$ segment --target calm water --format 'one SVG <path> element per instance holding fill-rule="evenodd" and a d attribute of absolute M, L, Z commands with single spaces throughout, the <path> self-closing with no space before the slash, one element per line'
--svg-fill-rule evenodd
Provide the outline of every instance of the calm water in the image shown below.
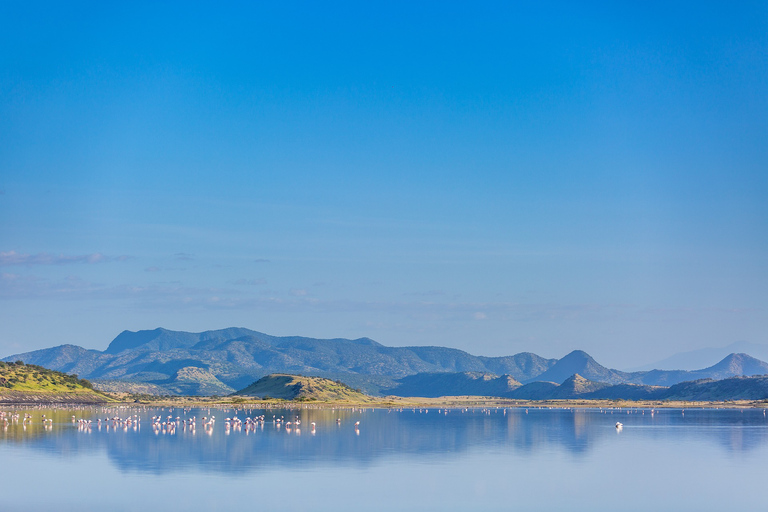
<path fill-rule="evenodd" d="M 30 409 L 2 407 L 0 412 L 21 414 L 19 420 L 0 428 L 0 510 L 17 511 L 56 510 L 214 510 L 284 508 L 300 510 L 552 510 L 591 511 L 610 507 L 619 510 L 768 510 L 764 489 L 768 468 L 768 421 L 763 410 L 631 410 L 470 409 L 466 410 L 310 410 L 157 409 L 153 408 Z M 264 414 L 266 422 L 253 428 L 226 428 L 225 417 L 242 419 Z M 161 416 L 163 422 L 180 417 L 176 431 L 153 427 L 152 416 Z M 140 416 L 139 424 L 114 426 L 104 418 Z M 300 416 L 299 429 L 273 424 L 272 415 L 291 421 Z M 203 428 L 202 417 L 217 417 L 212 429 Z M 195 416 L 195 430 L 181 425 Z M 90 429 L 71 419 L 92 421 Z M 42 415 L 55 421 L 46 429 Z M 625 425 L 620 432 L 614 426 L 618 420 Z M 24 414 L 32 416 L 24 427 Z"/>

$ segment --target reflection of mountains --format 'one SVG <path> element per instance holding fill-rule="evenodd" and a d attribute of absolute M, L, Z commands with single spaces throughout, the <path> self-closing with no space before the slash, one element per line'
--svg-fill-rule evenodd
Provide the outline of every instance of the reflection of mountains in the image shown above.
<path fill-rule="evenodd" d="M 153 434 L 146 414 L 139 432 L 131 430 L 76 432 L 61 426 L 45 434 L 16 436 L 0 432 L 0 439 L 21 443 L 54 454 L 69 456 L 106 450 L 109 457 L 121 470 L 157 473 L 196 470 L 206 472 L 239 473 L 275 467 L 305 468 L 327 465 L 370 465 L 385 457 L 425 457 L 431 460 L 454 456 L 474 449 L 510 451 L 534 454 L 541 450 L 563 450 L 578 455 L 584 454 L 617 435 L 612 425 L 621 420 L 626 426 L 623 434 L 661 440 L 677 437 L 688 440 L 697 438 L 720 444 L 728 451 L 740 452 L 752 450 L 768 442 L 768 431 L 762 411 L 687 411 L 684 417 L 680 411 L 663 411 L 650 418 L 650 412 L 602 414 L 598 411 L 568 410 L 511 410 L 505 416 L 501 410 L 492 409 L 490 414 L 452 410 L 446 415 L 431 409 L 428 413 L 409 410 L 401 412 L 383 410 L 358 412 L 344 411 L 270 411 L 267 417 L 276 414 L 289 418 L 300 413 L 303 428 L 300 435 L 276 429 L 270 421 L 255 432 L 235 431 L 225 435 L 223 411 L 212 411 L 217 417 L 217 424 L 211 437 L 199 427 L 195 435 L 178 430 L 176 435 Z M 309 423 L 317 422 L 317 435 L 310 434 Z M 353 424 L 358 419 L 361 423 L 359 436 L 354 433 Z M 336 417 L 342 418 L 342 426 L 336 426 Z M 202 411 L 193 411 L 199 420 Z"/>

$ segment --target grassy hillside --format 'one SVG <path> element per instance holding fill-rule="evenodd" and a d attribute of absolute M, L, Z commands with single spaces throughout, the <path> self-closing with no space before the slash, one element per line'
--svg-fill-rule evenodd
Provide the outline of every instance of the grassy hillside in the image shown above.
<path fill-rule="evenodd" d="M 235 393 L 236 395 L 251 396 L 262 398 L 275 398 L 288 400 L 311 401 L 340 401 L 363 402 L 373 400 L 369 396 L 353 389 L 342 382 L 318 377 L 308 377 L 284 374 L 272 374 L 262 378 L 245 388 Z"/>
<path fill-rule="evenodd" d="M 35 365 L 28 365 L 19 361 L 12 363 L 0 362 L 0 401 L 22 402 L 27 401 L 39 402 L 49 400 L 55 402 L 101 402 L 110 400 L 106 396 L 94 390 L 90 382 L 83 379 L 79 379 L 77 375 L 70 375 L 48 369 Z"/>

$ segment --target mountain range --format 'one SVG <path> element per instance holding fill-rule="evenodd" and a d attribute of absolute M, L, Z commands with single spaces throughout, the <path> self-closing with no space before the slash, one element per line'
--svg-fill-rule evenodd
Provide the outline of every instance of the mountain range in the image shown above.
<path fill-rule="evenodd" d="M 687 381 L 768 374 L 768 364 L 745 354 L 731 354 L 716 364 L 700 370 L 660 370 L 625 372 L 604 367 L 583 351 L 576 350 L 559 359 L 549 359 L 527 352 L 509 356 L 493 357 L 476 356 L 457 349 L 434 346 L 388 347 L 367 338 L 351 339 L 320 339 L 293 336 L 277 337 L 243 328 L 234 328 L 194 333 L 157 329 L 134 332 L 124 330 L 102 351 L 86 349 L 75 345 L 64 345 L 5 357 L 5 361 L 22 361 L 86 378 L 107 390 L 140 383 L 160 392 L 190 395 L 230 394 L 269 374 L 280 373 L 302 374 L 336 379 L 372 394 L 399 394 L 407 392 L 410 396 L 441 396 L 447 394 L 490 394 L 474 392 L 492 385 L 496 396 L 525 384 L 550 382 L 560 386 L 576 374 L 589 381 L 610 385 L 668 386 Z M 451 391 L 436 395 L 438 388 Z"/>
<path fill-rule="evenodd" d="M 433 397 L 459 395 L 473 395 L 498 397 L 523 400 L 667 400 L 704 401 L 741 400 L 768 400 L 768 375 L 728 377 L 720 380 L 708 379 L 682 382 L 668 387 L 633 384 L 613 384 L 591 381 L 578 374 L 572 375 L 559 385 L 553 382 L 535 381 L 524 385 L 510 382 L 508 378 L 491 375 L 467 373 L 450 373 L 446 374 L 423 374 L 401 379 L 402 385 L 387 391 L 396 396 L 420 396 Z M 429 394 L 423 394 L 421 390 L 429 390 Z M 472 392 L 463 393 L 464 389 Z M 416 381 L 420 386 L 414 387 Z"/>

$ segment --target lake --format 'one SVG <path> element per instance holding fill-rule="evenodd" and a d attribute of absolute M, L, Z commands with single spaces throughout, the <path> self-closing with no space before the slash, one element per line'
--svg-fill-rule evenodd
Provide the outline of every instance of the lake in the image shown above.
<path fill-rule="evenodd" d="M 574 409 L 498 408 L 442 409 L 201 409 L 124 407 L 62 408 L 50 409 L 0 406 L 0 511 L 73 510 L 213 510 L 283 508 L 302 510 L 551 510 L 592 511 L 610 507 L 621 511 L 674 510 L 680 511 L 767 510 L 768 504 L 764 489 L 768 456 L 768 420 L 763 409 Z M 247 420 L 264 415 L 264 423 Z"/>

